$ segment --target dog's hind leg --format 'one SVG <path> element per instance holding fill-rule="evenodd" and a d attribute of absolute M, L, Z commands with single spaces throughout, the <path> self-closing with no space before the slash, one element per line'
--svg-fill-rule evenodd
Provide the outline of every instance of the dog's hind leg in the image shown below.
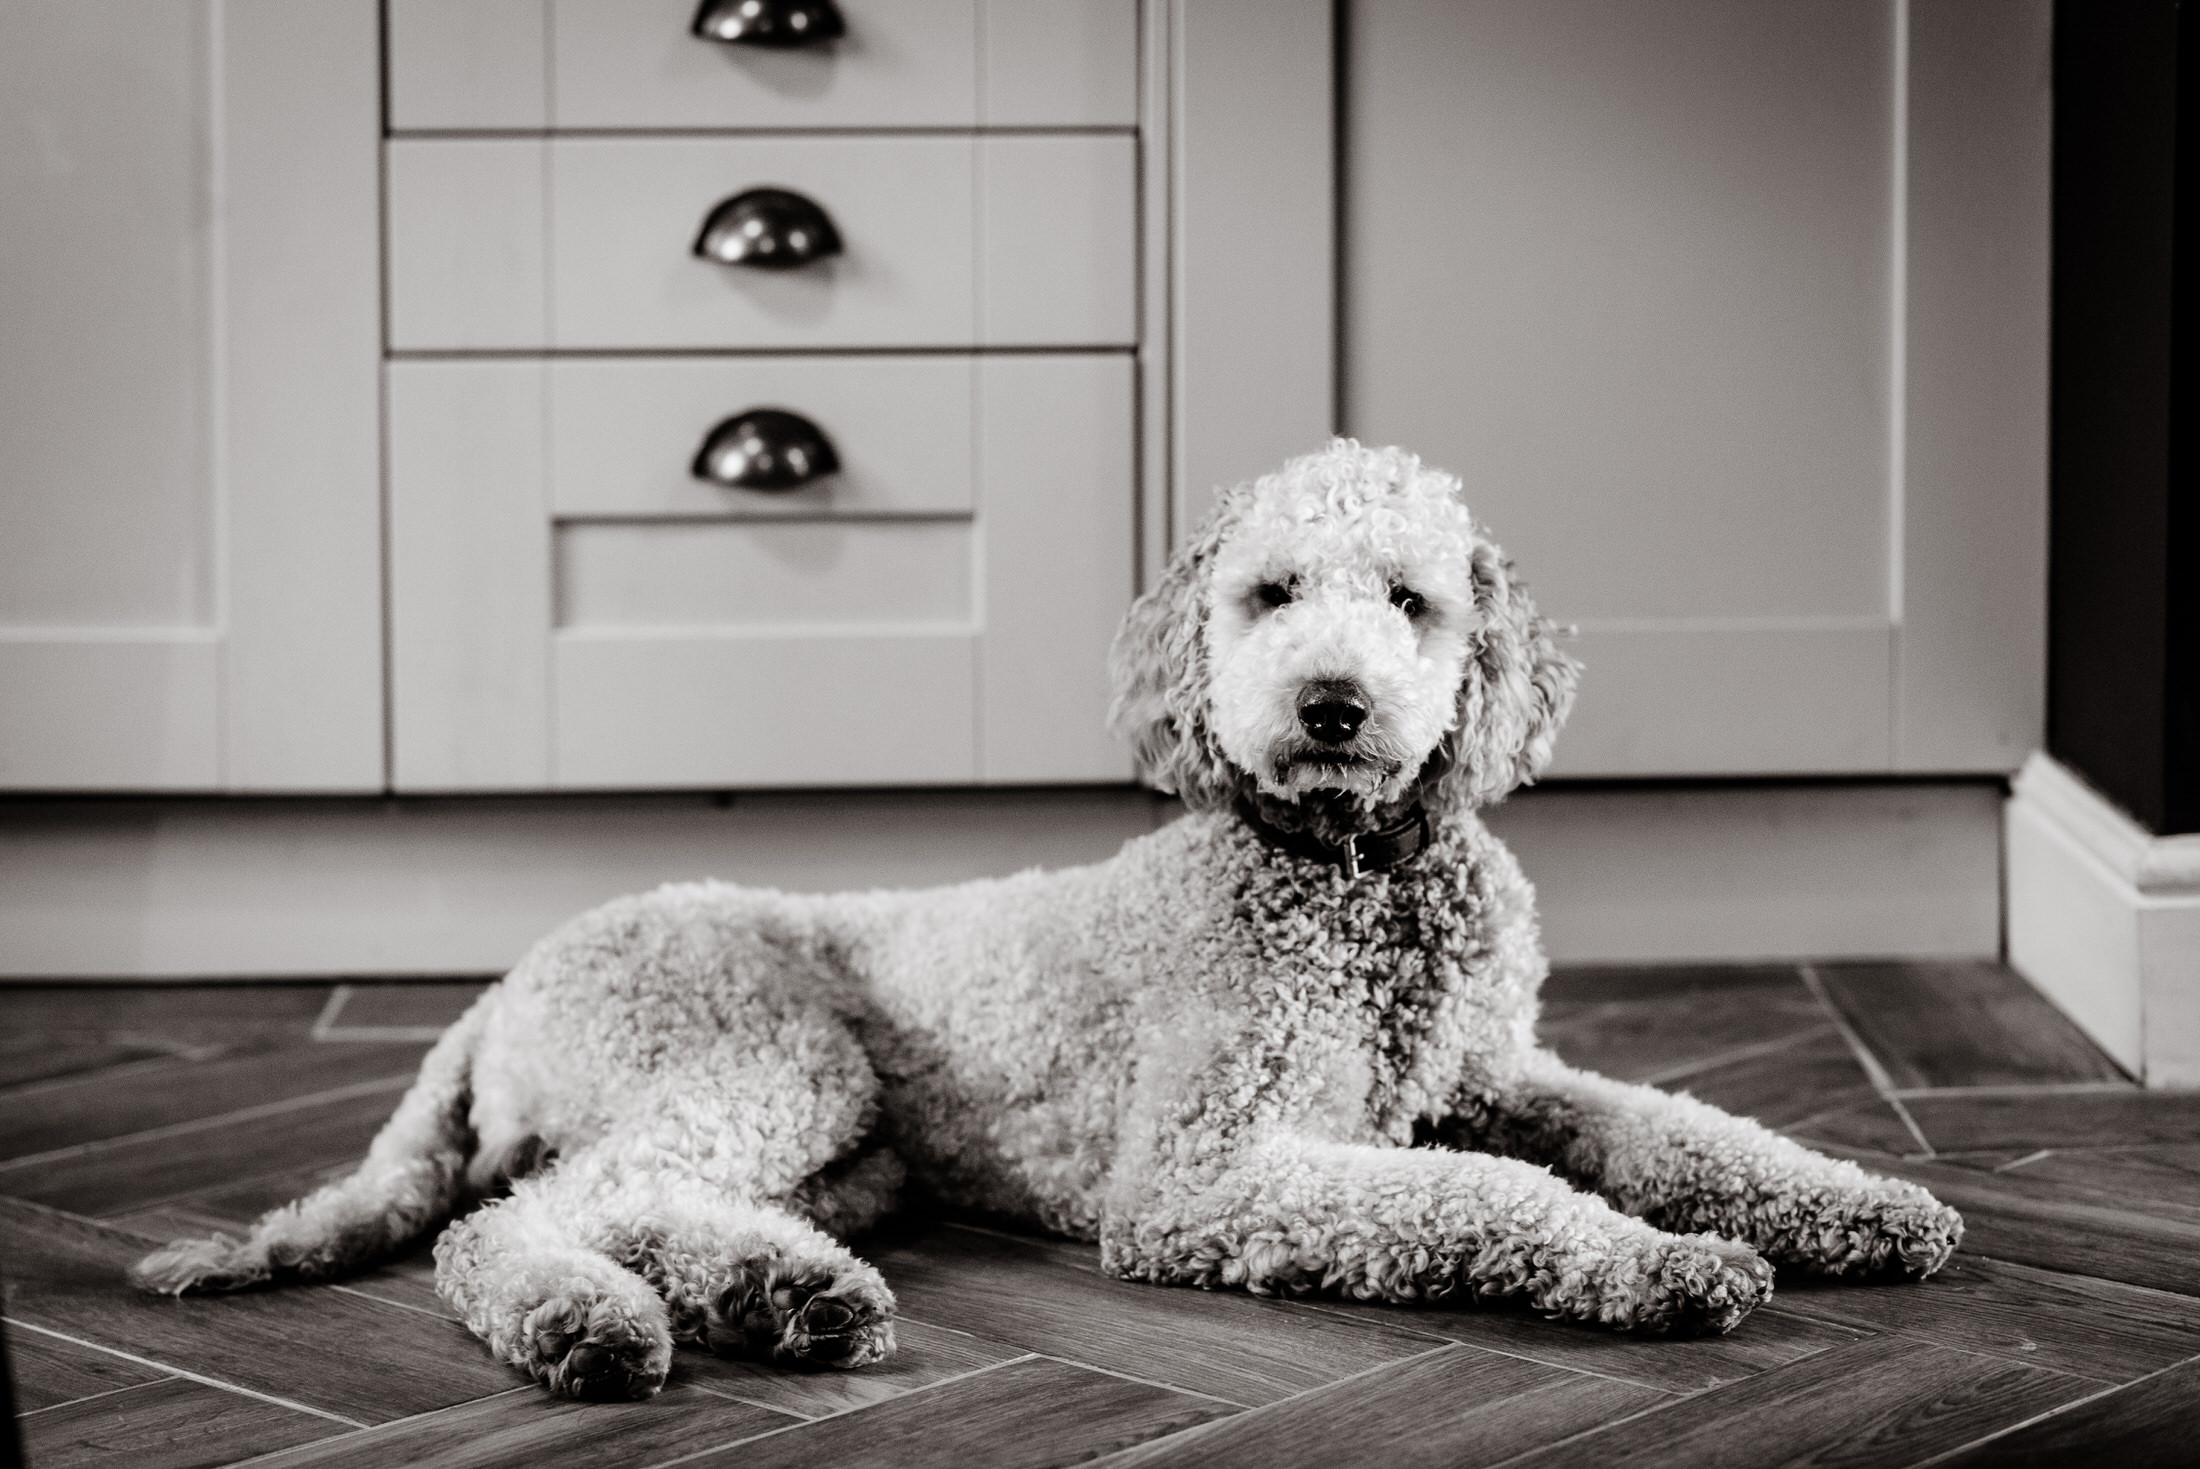
<path fill-rule="evenodd" d="M 620 1210 L 618 1191 L 602 1174 L 572 1159 L 518 1183 L 511 1194 L 450 1225 L 435 1246 L 438 1291 L 497 1356 L 561 1396 L 606 1399 L 650 1397 L 661 1387 L 669 1370 L 672 1338 L 665 1304 L 642 1278 L 628 1270 L 604 1248 Z"/>
<path fill-rule="evenodd" d="M 139 1260 L 129 1274 L 139 1288 L 171 1294 L 239 1289 L 278 1280 L 327 1278 L 393 1253 L 448 1215 L 461 1194 L 473 1141 L 468 1119 L 473 1053 L 490 1008 L 500 1000 L 500 988 L 491 988 L 429 1051 L 411 1088 L 373 1142 L 366 1160 L 350 1175 L 261 1217 L 242 1241 L 224 1235 L 177 1241 Z"/>

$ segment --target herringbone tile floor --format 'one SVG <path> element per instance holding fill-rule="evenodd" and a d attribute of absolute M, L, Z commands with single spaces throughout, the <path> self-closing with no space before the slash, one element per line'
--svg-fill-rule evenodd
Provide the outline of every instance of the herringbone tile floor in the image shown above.
<path fill-rule="evenodd" d="M 902 1300 L 901 1353 L 879 1369 L 798 1375 L 682 1350 L 667 1392 L 647 1404 L 555 1403 L 491 1360 L 436 1299 L 425 1251 L 338 1285 L 169 1302 L 134 1295 L 121 1271 L 151 1240 L 237 1224 L 348 1166 L 390 1110 L 428 1041 L 477 985 L 25 986 L 0 990 L 0 1262 L 18 1426 L 31 1465 L 160 1468 L 253 1460 L 270 1465 L 769 1465 L 1340 1465 L 2192 1464 L 2200 1461 L 2200 1098 L 2142 1094 L 2014 976 L 1989 964 L 1561 971 L 1547 988 L 1544 1034 L 1575 1062 L 1700 1095 L 1875 1168 L 1927 1183 L 1968 1218 L 1966 1247 L 1943 1276 L 1921 1286 L 1781 1284 L 1775 1299 L 1726 1338 L 1666 1343 L 1550 1324 L 1513 1310 L 1414 1309 L 1145 1288 L 1100 1277 L 1088 1246 L 914 1219 L 861 1244 Z"/>

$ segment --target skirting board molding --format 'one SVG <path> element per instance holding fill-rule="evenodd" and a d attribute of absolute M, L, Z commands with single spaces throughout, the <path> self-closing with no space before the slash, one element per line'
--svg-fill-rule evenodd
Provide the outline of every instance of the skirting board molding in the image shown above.
<path fill-rule="evenodd" d="M 2016 777 L 2006 811 L 2009 961 L 2116 1059 L 2149 1087 L 2200 1088 L 2200 836 L 2155 837 L 2053 758 L 2035 751 Z"/>
<path fill-rule="evenodd" d="M 0 803 L 0 978 L 390 976 L 498 973 L 562 919 L 618 894 L 702 875 L 799 890 L 931 884 L 1100 859 L 1176 814 L 1173 804 L 1133 789 L 1059 790 L 373 800 L 94 800 Z M 1549 950 L 1560 963 L 1852 957 L 1977 957 L 1999 948 L 1999 782 L 1644 787 L 1557 787 L 1524 792 L 1487 815 L 1539 886 Z"/>

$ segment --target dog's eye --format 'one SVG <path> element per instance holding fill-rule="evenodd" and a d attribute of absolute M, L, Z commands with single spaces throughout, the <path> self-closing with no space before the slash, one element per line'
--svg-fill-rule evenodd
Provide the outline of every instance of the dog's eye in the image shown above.
<path fill-rule="evenodd" d="M 1428 604 L 1421 595 L 1407 587 L 1402 585 L 1392 588 L 1389 599 L 1392 605 L 1400 609 L 1410 618 L 1418 618 L 1428 610 Z"/>
<path fill-rule="evenodd" d="M 1275 582 L 1264 582 L 1255 589 L 1255 597 L 1267 607 L 1278 608 L 1288 604 L 1294 600 L 1293 593 L 1289 586 Z"/>

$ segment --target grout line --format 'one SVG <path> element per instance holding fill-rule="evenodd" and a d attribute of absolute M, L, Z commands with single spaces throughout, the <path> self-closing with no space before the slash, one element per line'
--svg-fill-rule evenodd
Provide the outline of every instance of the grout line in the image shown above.
<path fill-rule="evenodd" d="M 316 1041 L 324 1040 L 348 1002 L 353 988 L 349 983 L 338 983 L 332 989 L 310 1032 L 311 1038 Z"/>
<path fill-rule="evenodd" d="M 781 1415 L 794 1418 L 804 1423 L 817 1421 L 813 1416 L 779 1405 L 748 1398 L 722 1388 L 699 1382 L 687 1382 L 684 1386 L 711 1396 Z"/>
<path fill-rule="evenodd" d="M 1944 1087 L 1912 1087 L 1896 1089 L 1893 1095 L 1905 1099 L 2013 1097 L 2072 1095 L 2146 1095 L 2143 1089 L 2132 1083 L 2119 1081 L 2089 1081 L 2085 1082 L 1988 1084 Z"/>
<path fill-rule="evenodd" d="M 448 1027 L 412 1026 L 360 1026 L 356 1027 L 334 1027 L 314 1037 L 316 1041 L 328 1043 L 359 1043 L 432 1042 L 440 1039 Z"/>
<path fill-rule="evenodd" d="M 160 1370 L 177 1377 L 263 1401 L 362 1430 L 370 1425 L 288 1399 L 243 1387 L 233 1383 L 46 1328 L 11 1316 L 0 1318 L 9 1327 L 25 1330 Z"/>
<path fill-rule="evenodd" d="M 1647 1403 L 1639 1410 L 1605 1422 L 1586 1427 L 1574 1433 L 1533 1447 L 1488 1465 L 1485 1469 L 1502 1469 L 1503 1465 L 1516 1463 L 1559 1447 L 1581 1441 L 1610 1429 L 1657 1414 L 1700 1394 L 1670 1396 L 1665 1401 Z"/>
<path fill-rule="evenodd" d="M 1797 966 L 1804 983 L 1840 1033 L 1874 1088 L 1895 1112 L 1929 1159 L 1936 1156 L 1935 1149 L 1896 1092 L 1890 1075 L 1849 1024 L 1833 1001 L 1814 965 L 1804 963 Z"/>
<path fill-rule="evenodd" d="M 184 1122 L 0 1161 L 0 1173 L 55 1161 L 91 1155 L 141 1143 L 185 1136 L 238 1123 L 408 1088 L 415 1079 L 415 1073 L 405 1073 Z"/>
<path fill-rule="evenodd" d="M 2046 1420 L 2103 1399 L 2196 1361 L 2200 1361 L 2200 1357 L 2188 1357 L 2123 1383 L 2108 1386 L 2103 1391 L 2078 1397 L 1979 1437 L 1958 1445 L 1917 1463 L 1913 1469 L 1925 1469 L 1983 1445 L 2008 1436 Z"/>
<path fill-rule="evenodd" d="M 957 1374 L 875 1403 L 857 1405 L 813 1418 L 805 1418 L 782 1427 L 698 1449 L 671 1459 L 652 1462 L 643 1469 L 665 1469 L 737 1446 L 795 1431 L 810 1424 L 829 1421 L 855 1413 L 904 1401 L 910 1397 L 1023 1362 L 1041 1359 L 1039 1353 L 1026 1353 L 1017 1357 Z"/>
<path fill-rule="evenodd" d="M 1100 1374 L 1181 1395 L 1202 1398 L 1242 1412 L 1251 1410 L 1258 1405 L 1247 1404 L 1195 1389 L 1156 1379 L 1143 1377 L 1054 1353 L 1035 1353 L 1036 1356 Z"/>
<path fill-rule="evenodd" d="M 44 1413 L 48 1413 L 115 1395 L 182 1379 L 170 1375 L 143 1382 L 132 1383 L 62 1402 L 50 1404 L 45 1407 L 16 1413 L 15 1417 L 19 1421 Z"/>
<path fill-rule="evenodd" d="M 1995 1167 L 1992 1172 L 1996 1174 L 2006 1173 L 2050 1156 L 2054 1149 L 2042 1148 L 2016 1159 L 2011 1160 Z"/>
<path fill-rule="evenodd" d="M 194 1047 L 189 1050 L 178 1050 L 72 1073 L 30 1081 L 15 1087 L 0 1088 L 0 1100 L 12 1101 L 94 1081 L 108 1083 L 129 1078 L 146 1071 L 158 1071 L 203 1063 L 226 1054 L 250 1054 L 225 1052 L 221 1047 Z"/>
<path fill-rule="evenodd" d="M 364 1435 L 396 1429 L 481 1403 L 516 1395 L 541 1392 L 536 1384 L 528 1383 L 474 1398 L 371 1425 L 363 1425 L 360 1433 L 336 1436 L 318 1442 L 311 1447 L 326 1449 L 340 1443 L 347 1444 Z M 232 1462 L 223 1469 L 244 1469 L 248 1466 L 295 1455 L 305 1445 L 294 1445 L 289 1447 L 271 1450 L 247 1459 Z"/>
<path fill-rule="evenodd" d="M 1751 1044 L 1695 1061 L 1684 1063 L 1634 1079 L 1637 1084 L 1660 1086 L 1697 1075 L 1704 1071 L 1776 1053 L 1822 1035 L 1822 1022 L 1817 1022 L 1808 1029 L 1774 1040 Z"/>
<path fill-rule="evenodd" d="M 328 1289 L 386 1306 L 424 1315 L 436 1320 L 450 1322 L 452 1318 L 430 1309 L 407 1302 L 381 1297 L 351 1286 L 323 1282 Z"/>
<path fill-rule="evenodd" d="M 1450 1345 L 1466 1347 L 1515 1360 L 1661 1393 L 1677 1398 L 1691 1395 L 1634 1379 L 1569 1363 L 1554 1362 L 1519 1351 L 1444 1335 L 1426 1326 L 1412 1326 L 1401 1323 L 1394 1328 Z M 1330 1318 L 1365 1326 L 1369 1324 L 1365 1319 L 1319 1301 L 1301 1299 L 1288 1302 L 1292 1306 L 1319 1313 Z"/>

